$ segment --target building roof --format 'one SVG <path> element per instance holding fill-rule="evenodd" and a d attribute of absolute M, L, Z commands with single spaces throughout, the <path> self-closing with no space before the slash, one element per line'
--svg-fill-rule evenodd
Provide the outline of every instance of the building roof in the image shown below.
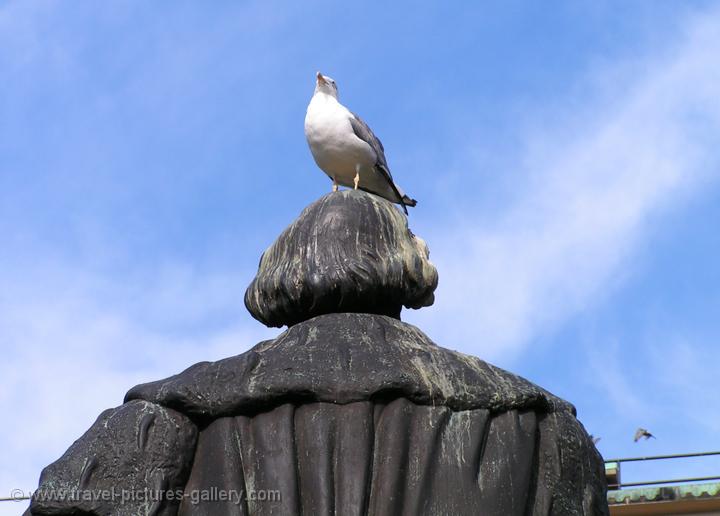
<path fill-rule="evenodd" d="M 608 492 L 608 498 L 611 514 L 624 515 L 657 514 L 689 514 L 701 511 L 720 511 L 720 482 L 697 484 L 686 484 L 674 486 L 664 486 L 621 489 Z"/>

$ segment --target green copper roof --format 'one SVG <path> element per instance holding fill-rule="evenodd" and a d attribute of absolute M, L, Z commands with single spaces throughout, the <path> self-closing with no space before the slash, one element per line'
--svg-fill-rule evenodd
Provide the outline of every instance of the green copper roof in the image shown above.
<path fill-rule="evenodd" d="M 714 483 L 695 484 L 625 489 L 608 492 L 608 504 L 617 504 L 638 503 L 656 501 L 664 501 L 699 498 L 720 498 L 720 482 L 712 482 Z"/>

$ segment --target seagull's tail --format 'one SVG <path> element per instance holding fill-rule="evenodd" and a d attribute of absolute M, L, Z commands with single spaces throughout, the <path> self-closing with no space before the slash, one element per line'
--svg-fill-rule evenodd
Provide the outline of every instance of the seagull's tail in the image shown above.
<path fill-rule="evenodd" d="M 399 200 L 399 203 L 407 217 L 408 213 L 407 206 L 413 207 L 417 205 L 417 201 L 411 198 L 404 194 L 401 196 L 395 185 L 393 183 L 393 188 L 394 188 Z"/>
<path fill-rule="evenodd" d="M 415 207 L 417 204 L 417 200 L 413 199 L 406 195 L 403 195 L 402 200 L 402 204 L 403 204 L 410 207 Z"/>

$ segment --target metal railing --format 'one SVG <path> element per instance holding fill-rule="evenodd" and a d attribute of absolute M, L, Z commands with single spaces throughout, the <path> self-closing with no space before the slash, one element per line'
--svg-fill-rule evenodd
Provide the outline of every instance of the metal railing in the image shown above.
<path fill-rule="evenodd" d="M 634 487 L 684 483 L 691 482 L 704 482 L 720 480 L 720 476 L 691 477 L 683 478 L 634 482 L 625 483 L 620 480 L 621 463 L 685 458 L 691 458 L 720 455 L 720 451 L 712 451 L 710 452 L 705 452 L 678 454 L 651 456 L 605 459 L 606 471 L 607 473 L 607 466 L 613 464 L 617 464 L 617 471 L 614 477 L 619 480 L 614 483 L 608 483 L 608 488 L 613 489 L 619 489 L 625 487 Z"/>

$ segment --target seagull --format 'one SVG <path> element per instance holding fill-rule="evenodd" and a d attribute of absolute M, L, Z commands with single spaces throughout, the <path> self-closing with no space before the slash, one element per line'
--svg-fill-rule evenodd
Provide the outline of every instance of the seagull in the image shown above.
<path fill-rule="evenodd" d="M 650 438 L 656 438 L 655 436 L 650 433 L 647 429 L 642 428 L 638 428 L 634 436 L 634 442 L 638 442 L 643 437 L 646 441 Z"/>
<path fill-rule="evenodd" d="M 407 206 L 414 207 L 417 201 L 405 195 L 400 187 L 394 182 L 385 158 L 383 145 L 364 121 L 358 116 L 350 111 L 338 101 L 338 90 L 335 80 L 317 71 L 315 91 L 307 109 L 305 121 L 305 133 L 311 152 L 316 163 L 333 181 L 333 191 L 337 191 L 339 185 L 363 190 L 380 196 L 402 206 L 407 215 Z"/>
<path fill-rule="evenodd" d="M 589 435 L 589 436 L 594 445 L 597 445 L 601 439 L 601 437 L 596 437 L 592 434 Z"/>

